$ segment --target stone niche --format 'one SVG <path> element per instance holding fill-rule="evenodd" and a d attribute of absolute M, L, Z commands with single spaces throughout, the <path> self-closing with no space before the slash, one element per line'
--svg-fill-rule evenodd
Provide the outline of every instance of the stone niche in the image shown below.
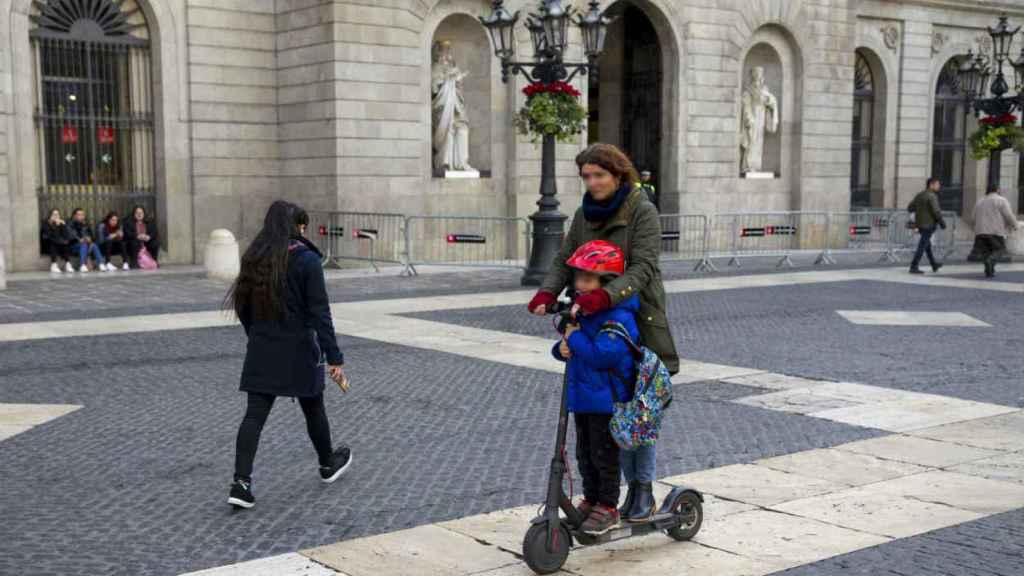
<path fill-rule="evenodd" d="M 492 61 L 492 49 L 486 32 L 479 21 L 467 14 L 457 13 L 445 17 L 435 30 L 431 46 L 444 42 L 449 43 L 454 62 L 466 75 L 462 84 L 469 125 L 469 163 L 485 178 L 492 174 L 492 77 L 497 66 Z M 432 121 L 427 139 L 431 141 L 434 126 Z M 442 176 L 435 171 L 435 176 Z"/>
<path fill-rule="evenodd" d="M 738 190 L 744 209 L 765 211 L 798 209 L 800 204 L 801 161 L 802 61 L 795 41 L 786 29 L 772 24 L 757 30 L 751 37 L 741 59 L 742 66 L 737 75 L 738 86 L 736 110 L 738 127 L 742 117 L 742 94 L 749 81 L 750 70 L 757 67 L 763 68 L 766 88 L 776 99 L 779 109 L 779 122 L 775 133 L 765 132 L 761 171 L 774 175 L 766 178 L 744 178 L 741 173 L 739 145 L 737 149 L 736 173 L 738 177 Z"/>

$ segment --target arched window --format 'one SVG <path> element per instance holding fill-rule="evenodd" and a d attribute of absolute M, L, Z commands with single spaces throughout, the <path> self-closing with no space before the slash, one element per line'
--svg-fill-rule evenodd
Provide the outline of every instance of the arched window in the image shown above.
<path fill-rule="evenodd" d="M 875 85 L 871 67 L 860 51 L 856 52 L 853 115 L 851 188 L 851 208 L 871 208 L 872 158 L 875 99 Z"/>
<path fill-rule="evenodd" d="M 34 53 L 36 130 L 39 162 L 37 178 L 41 213 L 46 214 L 52 207 L 61 209 L 66 218 L 72 208 L 83 207 L 94 223 L 110 210 L 125 216 L 133 204 L 142 204 L 150 215 L 155 213 L 152 86 L 149 34 L 146 19 L 135 0 L 50 0 L 33 2 L 31 39 Z"/>
<path fill-rule="evenodd" d="M 964 189 L 964 174 L 966 151 L 966 136 L 965 131 L 966 113 L 966 100 L 959 91 L 956 76 L 958 65 L 957 59 L 953 59 L 944 67 L 937 83 L 933 121 L 932 175 L 941 180 L 940 203 L 943 210 L 962 212 Z"/>

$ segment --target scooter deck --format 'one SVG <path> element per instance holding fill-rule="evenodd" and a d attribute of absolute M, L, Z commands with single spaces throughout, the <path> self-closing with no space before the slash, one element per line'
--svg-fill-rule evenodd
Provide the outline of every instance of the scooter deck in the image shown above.
<path fill-rule="evenodd" d="M 581 545 L 587 546 L 603 544 L 609 542 L 659 531 L 665 531 L 682 525 L 683 519 L 681 515 L 670 513 L 658 513 L 645 522 L 637 523 L 624 522 L 617 527 L 602 534 L 590 534 L 576 530 L 572 532 L 574 539 Z"/>

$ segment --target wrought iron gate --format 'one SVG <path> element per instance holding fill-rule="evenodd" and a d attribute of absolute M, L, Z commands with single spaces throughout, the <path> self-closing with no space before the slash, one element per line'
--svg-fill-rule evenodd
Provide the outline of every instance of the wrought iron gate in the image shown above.
<path fill-rule="evenodd" d="M 133 0 L 51 0 L 34 4 L 32 39 L 35 75 L 35 113 L 38 154 L 38 193 L 41 213 L 45 217 L 53 207 L 61 210 L 66 219 L 73 208 L 85 208 L 90 221 L 97 222 L 109 211 L 125 217 L 134 205 L 142 205 L 151 216 L 155 213 L 154 129 L 150 47 L 145 17 Z"/>

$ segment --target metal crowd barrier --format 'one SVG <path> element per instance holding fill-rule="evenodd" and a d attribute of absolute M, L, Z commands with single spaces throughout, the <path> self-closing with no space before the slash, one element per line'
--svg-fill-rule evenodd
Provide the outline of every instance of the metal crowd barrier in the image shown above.
<path fill-rule="evenodd" d="M 310 222 L 306 235 L 323 250 L 325 265 L 339 265 L 343 261 L 367 261 L 374 269 L 379 271 L 378 263 L 404 263 L 405 239 L 404 233 L 405 217 L 399 214 L 348 212 L 309 212 Z"/>
<path fill-rule="evenodd" d="M 416 265 L 437 265 L 496 268 L 525 268 L 530 252 L 530 223 L 526 218 L 450 216 L 413 216 L 405 218 L 405 268 L 403 275 L 417 275 Z"/>
<path fill-rule="evenodd" d="M 911 221 L 910 213 L 902 211 L 892 213 L 892 235 L 889 255 L 892 262 L 899 262 L 900 254 L 913 253 L 916 249 L 919 238 L 919 233 Z M 959 224 L 959 217 L 955 212 L 943 211 L 943 216 L 947 224 L 946 230 L 938 228 L 932 238 L 932 248 L 935 255 L 939 260 L 954 256 L 956 250 L 956 235 Z"/>
<path fill-rule="evenodd" d="M 876 253 L 880 255 L 880 262 L 896 262 L 892 249 L 893 229 L 896 213 L 890 211 L 877 210 L 869 211 L 830 212 L 830 230 L 827 252 L 830 257 L 835 254 Z"/>
<path fill-rule="evenodd" d="M 664 261 L 696 261 L 694 271 L 717 271 L 716 267 L 708 257 L 708 249 L 707 245 L 709 216 L 701 214 L 664 214 L 659 216 L 661 231 L 661 245 L 660 258 Z"/>
<path fill-rule="evenodd" d="M 740 267 L 740 258 L 759 257 L 779 257 L 777 267 L 793 267 L 792 256 L 801 253 L 818 253 L 814 264 L 826 264 L 831 262 L 828 253 L 829 218 L 827 212 L 804 212 L 788 211 L 780 212 L 726 213 L 710 215 L 706 242 L 708 247 L 707 258 L 729 258 L 728 265 Z"/>

